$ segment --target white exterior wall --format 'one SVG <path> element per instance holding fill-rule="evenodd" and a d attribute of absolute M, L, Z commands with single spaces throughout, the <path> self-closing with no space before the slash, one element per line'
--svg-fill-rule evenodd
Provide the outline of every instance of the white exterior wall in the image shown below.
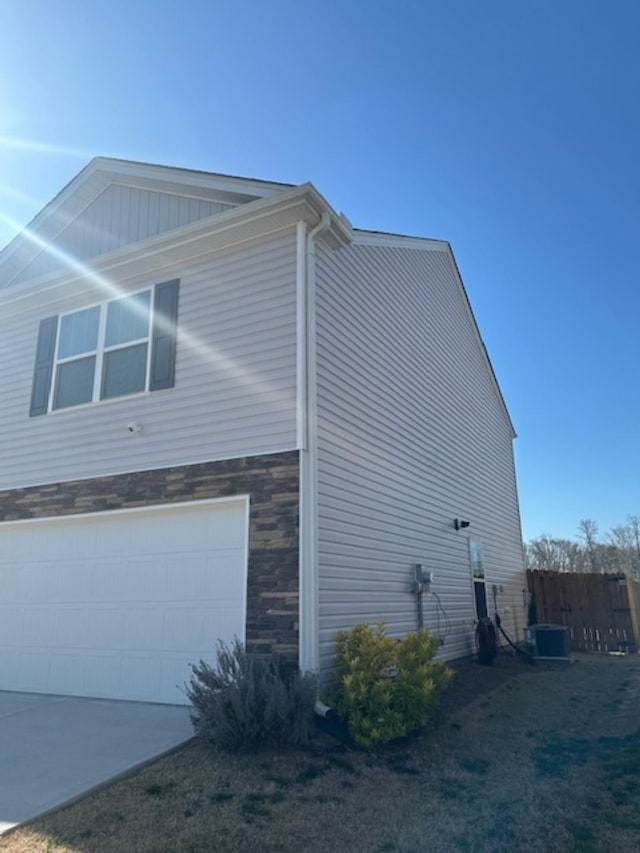
<path fill-rule="evenodd" d="M 80 261 L 98 256 L 132 243 L 154 236 L 228 209 L 236 205 L 195 198 L 171 193 L 147 190 L 118 184 L 111 184 L 77 216 L 69 224 L 61 223 L 61 231 L 54 244 L 60 255 L 43 250 L 13 279 L 17 283 L 46 274 L 61 268 L 64 262 L 62 254 L 67 254 Z M 27 242 L 26 249 L 33 248 Z"/>
<path fill-rule="evenodd" d="M 84 294 L 62 298 L 61 289 L 40 293 L 7 307 L 0 314 L 0 432 L 0 489 L 11 488 L 287 450 L 296 448 L 296 352 L 295 231 L 290 229 L 202 256 L 192 263 L 166 263 L 161 270 L 151 256 L 148 272 L 114 282 L 125 293 L 174 278 L 181 279 L 175 388 L 110 400 L 29 418 L 29 406 L 38 324 L 43 317 L 88 306 L 105 298 L 89 280 Z M 125 427 L 133 420 L 142 426 L 142 433 L 131 435 Z"/>
<path fill-rule="evenodd" d="M 389 631 L 398 636 L 417 627 L 416 598 L 410 591 L 413 578 L 412 563 L 419 561 L 436 576 L 431 589 L 439 595 L 446 615 L 438 613 L 434 596 L 424 596 L 425 625 L 445 635 L 444 658 L 453 659 L 473 652 L 475 610 L 468 550 L 470 536 L 483 546 L 489 612 L 493 610 L 491 584 L 505 587 L 497 602 L 507 629 L 519 634 L 526 623 L 523 596 L 525 584 L 510 424 L 493 381 L 446 244 L 439 249 L 362 245 L 356 243 L 333 254 L 317 253 L 317 411 L 320 664 L 324 672 L 331 665 L 336 631 L 360 622 L 383 619 Z M 472 522 L 468 530 L 454 530 L 455 516 Z"/>

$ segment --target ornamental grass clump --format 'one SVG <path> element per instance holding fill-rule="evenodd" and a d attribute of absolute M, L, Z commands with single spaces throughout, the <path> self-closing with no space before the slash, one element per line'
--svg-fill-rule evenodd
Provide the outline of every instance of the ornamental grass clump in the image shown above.
<path fill-rule="evenodd" d="M 439 701 L 442 692 L 451 681 L 454 672 L 441 663 L 434 663 L 433 659 L 440 646 L 439 637 L 422 628 L 399 641 L 387 635 L 382 622 L 378 622 L 375 631 L 369 624 L 359 624 L 348 632 L 339 632 L 337 636 L 337 665 L 334 684 L 328 699 L 335 712 L 344 720 L 355 743 L 369 749 L 414 732 L 426 724 Z"/>
<path fill-rule="evenodd" d="M 217 649 L 217 667 L 213 668 L 202 660 L 196 665 L 192 665 L 192 676 L 186 691 L 192 705 L 191 718 L 196 733 L 209 744 L 231 751 L 248 751 L 263 747 L 301 747 L 308 743 L 313 720 L 317 689 L 315 676 L 300 673 L 298 669 L 280 660 L 248 654 L 237 639 L 230 648 L 220 640 Z"/>

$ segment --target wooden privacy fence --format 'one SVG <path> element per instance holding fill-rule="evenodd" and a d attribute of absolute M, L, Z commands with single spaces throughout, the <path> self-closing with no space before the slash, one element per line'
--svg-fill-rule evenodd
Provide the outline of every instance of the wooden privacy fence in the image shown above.
<path fill-rule="evenodd" d="M 623 574 L 567 573 L 527 570 L 528 589 L 535 597 L 537 622 L 564 625 L 570 629 L 572 649 L 576 650 L 608 652 L 612 651 L 635 652 L 640 651 L 640 583 Z"/>

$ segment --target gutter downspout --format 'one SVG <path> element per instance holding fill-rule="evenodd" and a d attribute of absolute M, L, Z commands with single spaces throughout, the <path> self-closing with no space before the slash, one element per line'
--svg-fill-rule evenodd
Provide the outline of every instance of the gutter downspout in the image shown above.
<path fill-rule="evenodd" d="M 297 434 L 300 457 L 299 588 L 299 664 L 301 671 L 317 673 L 319 669 L 318 604 L 317 485 L 316 385 L 315 238 L 330 227 L 331 221 L 329 214 L 325 210 L 316 226 L 307 235 L 305 223 L 299 222 L 297 228 L 297 342 L 298 346 L 297 375 L 298 410 Z"/>
<path fill-rule="evenodd" d="M 307 237 L 306 224 L 302 221 L 298 221 L 296 228 L 296 366 L 297 411 L 296 443 L 300 452 L 307 449 L 307 362 L 306 347 L 307 307 L 306 241 Z"/>

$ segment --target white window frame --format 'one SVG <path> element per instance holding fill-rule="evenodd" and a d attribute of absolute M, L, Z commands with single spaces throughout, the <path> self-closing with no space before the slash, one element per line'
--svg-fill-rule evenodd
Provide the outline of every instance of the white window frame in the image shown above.
<path fill-rule="evenodd" d="M 51 386 L 49 391 L 48 412 L 63 411 L 97 403 L 106 400 L 119 399 L 137 393 L 144 393 L 149 390 L 151 363 L 152 334 L 155 305 L 155 288 L 146 287 L 139 290 L 126 293 L 103 302 L 94 303 L 62 313 L 58 316 Z M 147 352 L 144 388 L 139 391 L 107 398 L 102 397 L 104 354 L 147 343 Z M 147 292 L 150 294 L 147 333 L 145 337 L 105 347 L 108 306 L 117 301 L 142 294 Z M 91 400 L 71 406 L 53 408 L 58 380 L 58 369 L 60 365 L 87 358 L 95 356 L 94 378 Z M 100 309 L 96 349 L 64 358 L 59 358 L 58 355 L 63 318 L 96 307 Z"/>
<path fill-rule="evenodd" d="M 476 620 L 480 618 L 477 609 L 476 584 L 481 584 L 484 589 L 485 604 L 488 616 L 489 608 L 487 593 L 486 574 L 484 560 L 484 552 L 483 543 L 479 540 L 472 537 L 468 537 L 468 546 L 469 560 L 474 611 Z M 476 574 L 476 568 L 480 568 L 481 574 Z M 475 559 L 479 556 L 479 561 Z"/>

